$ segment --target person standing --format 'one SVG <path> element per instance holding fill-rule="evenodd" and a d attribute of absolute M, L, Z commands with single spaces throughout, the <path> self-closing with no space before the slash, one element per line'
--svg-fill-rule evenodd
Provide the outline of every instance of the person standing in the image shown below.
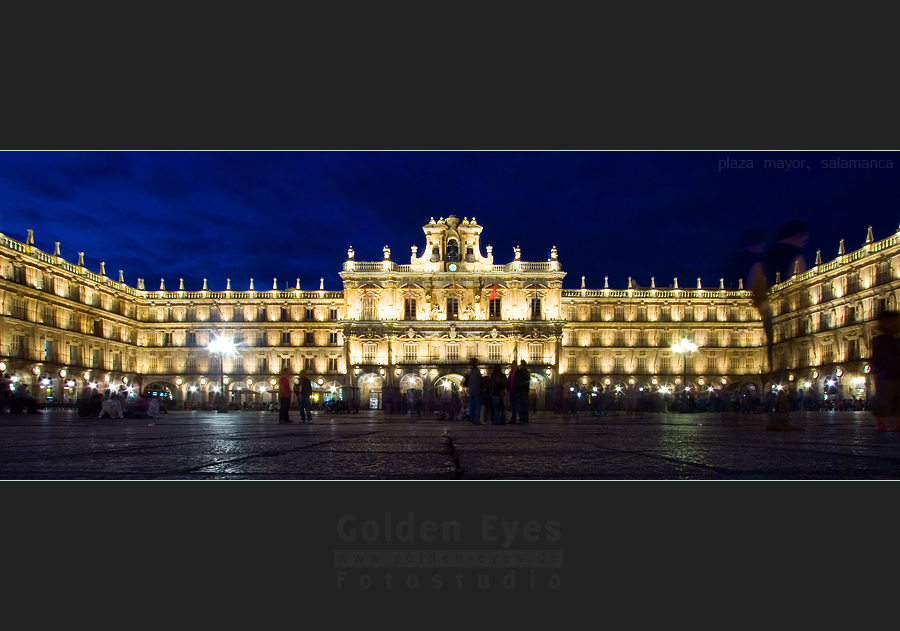
<path fill-rule="evenodd" d="M 515 405 L 514 395 L 515 375 L 519 364 L 515 361 L 510 362 L 510 371 L 508 376 L 507 397 L 509 402 L 510 414 L 510 424 L 516 424 L 517 418 L 517 409 Z"/>
<path fill-rule="evenodd" d="M 477 364 L 477 358 L 470 358 L 470 369 L 465 378 L 464 385 L 468 388 L 469 398 L 469 421 L 473 424 L 478 424 L 481 412 L 482 402 L 481 390 L 483 378 Z"/>
<path fill-rule="evenodd" d="M 291 387 L 289 370 L 285 368 L 281 372 L 279 383 L 279 423 L 291 423 L 289 416 L 289 412 L 291 397 Z"/>
<path fill-rule="evenodd" d="M 311 406 L 311 402 L 312 386 L 305 370 L 301 370 L 300 375 L 300 408 L 301 422 L 312 423 Z"/>
<path fill-rule="evenodd" d="M 878 318 L 880 333 L 872 339 L 872 349 L 871 364 L 875 379 L 875 393 L 873 409 L 876 419 L 876 431 L 900 431 L 900 339 L 897 335 L 900 330 L 900 311 L 883 311 Z M 894 426 L 888 427 L 886 421 L 889 416 L 894 418 Z"/>
<path fill-rule="evenodd" d="M 520 363 L 515 375 L 514 391 L 515 399 L 515 405 L 517 409 L 519 419 L 518 424 L 528 424 L 529 413 L 528 406 L 528 400 L 530 384 L 530 374 L 527 368 L 527 363 L 523 358 Z"/>
<path fill-rule="evenodd" d="M 497 425 L 505 425 L 505 418 L 504 399 L 508 390 L 508 380 L 506 376 L 499 365 L 494 365 L 490 379 L 491 381 L 491 399 L 493 407 L 493 423 Z"/>

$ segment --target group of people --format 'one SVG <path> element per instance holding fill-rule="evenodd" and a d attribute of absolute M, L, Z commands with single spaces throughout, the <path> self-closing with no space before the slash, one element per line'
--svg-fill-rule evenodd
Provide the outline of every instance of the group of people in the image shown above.
<path fill-rule="evenodd" d="M 290 369 L 283 369 L 280 376 L 278 392 L 279 402 L 279 424 L 295 422 L 288 416 L 291 406 L 292 396 L 297 397 L 301 423 L 312 423 L 311 405 L 312 385 L 305 370 L 301 370 L 298 382 L 292 386 Z"/>
<path fill-rule="evenodd" d="M 166 413 L 165 407 L 160 405 L 159 397 L 149 392 L 145 392 L 132 400 L 129 400 L 119 393 L 112 393 L 107 398 L 101 393 L 95 393 L 90 397 L 82 401 L 78 406 L 78 413 L 81 418 L 112 418 L 116 419 L 133 418 L 155 419 L 160 417 L 160 413 Z"/>
<path fill-rule="evenodd" d="M 41 414 L 37 402 L 29 392 L 26 384 L 20 383 L 17 387 L 9 375 L 4 374 L 0 380 L 0 414 L 8 407 L 11 414 L 24 412 L 30 414 Z"/>
<path fill-rule="evenodd" d="M 510 363 L 508 377 L 499 364 L 494 365 L 489 376 L 485 377 L 477 366 L 477 361 L 474 357 L 470 362 L 470 370 L 465 376 L 463 384 L 468 388 L 468 421 L 473 424 L 487 424 L 487 419 L 482 417 L 482 409 L 488 405 L 492 424 L 501 425 L 507 424 L 506 415 L 507 406 L 511 412 L 508 424 L 528 424 L 529 415 L 528 400 L 530 385 L 530 374 L 525 360 Z"/>

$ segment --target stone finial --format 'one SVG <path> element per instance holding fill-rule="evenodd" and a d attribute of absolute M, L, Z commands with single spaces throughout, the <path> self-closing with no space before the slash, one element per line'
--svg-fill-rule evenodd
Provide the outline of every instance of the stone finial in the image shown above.
<path fill-rule="evenodd" d="M 674 279 L 674 288 L 677 289 L 679 288 L 678 283 L 678 279 L 676 276 Z"/>
<path fill-rule="evenodd" d="M 348 260 L 354 260 L 354 254 L 355 256 L 354 250 L 352 246 L 350 246 L 350 248 L 348 250 Z"/>
<path fill-rule="evenodd" d="M 120 283 L 124 283 L 124 281 L 123 270 L 119 270 L 119 278 L 118 282 Z"/>
<path fill-rule="evenodd" d="M 816 266 L 821 265 L 821 250 L 817 250 L 816 255 L 815 264 Z"/>
<path fill-rule="evenodd" d="M 300 277 L 296 278 L 296 285 L 295 289 L 298 290 L 300 290 Z"/>
<path fill-rule="evenodd" d="M 841 239 L 839 244 L 839 248 L 838 255 L 841 256 L 845 254 L 844 239 Z"/>
<path fill-rule="evenodd" d="M 27 245 L 34 245 L 33 229 L 28 229 L 27 232 L 28 232 L 27 241 L 26 240 Z"/>
<path fill-rule="evenodd" d="M 100 273 L 102 276 L 106 276 L 105 266 L 105 262 L 101 262 L 100 269 Z"/>
<path fill-rule="evenodd" d="M 252 277 L 250 280 L 250 288 L 249 286 L 250 291 L 253 291 L 254 289 L 254 280 Z"/>
<path fill-rule="evenodd" d="M 412 258 L 415 258 L 417 254 L 417 247 L 416 245 L 412 245 L 411 248 L 411 254 Z"/>
<path fill-rule="evenodd" d="M 83 267 L 84 265 L 84 252 L 79 252 L 78 255 L 78 263 L 79 267 Z"/>
<path fill-rule="evenodd" d="M 586 277 L 582 275 L 581 280 L 581 288 L 584 289 L 585 289 L 585 281 Z"/>
<path fill-rule="evenodd" d="M 629 275 L 628 280 L 627 287 L 628 289 L 632 289 L 632 277 L 630 276 Z"/>
<path fill-rule="evenodd" d="M 872 228 L 871 224 L 869 227 L 868 225 L 867 235 L 865 243 L 868 244 L 873 242 L 874 240 Z"/>
<path fill-rule="evenodd" d="M 273 278 L 273 291 L 277 291 L 278 287 L 277 286 L 277 277 L 275 278 Z"/>
<path fill-rule="evenodd" d="M 179 291 L 184 291 L 184 283 L 183 278 L 180 278 L 179 281 Z"/>
<path fill-rule="evenodd" d="M 775 284 L 777 284 L 781 283 L 781 275 L 780 271 L 776 271 L 776 275 Z"/>
<path fill-rule="evenodd" d="M 743 278 L 739 278 L 739 290 L 743 290 L 744 289 L 743 284 Z"/>
<path fill-rule="evenodd" d="M 208 291 L 208 287 L 207 280 L 205 277 L 203 280 L 203 288 L 202 286 L 203 291 Z"/>
<path fill-rule="evenodd" d="M 55 245 L 54 256 L 60 257 L 60 242 L 56 240 Z"/>
<path fill-rule="evenodd" d="M 800 272 L 800 262 L 799 258 L 796 258 L 794 262 L 793 270 L 793 274 L 791 275 L 795 276 L 799 274 Z"/>
<path fill-rule="evenodd" d="M 324 290 L 324 279 L 322 276 L 320 279 L 320 285 L 319 289 L 322 290 Z"/>
<path fill-rule="evenodd" d="M 229 291 L 231 290 L 230 278 L 226 279 L 226 290 Z"/>
<path fill-rule="evenodd" d="M 159 291 L 165 291 L 165 287 L 164 280 L 162 277 L 161 280 Z"/>
<path fill-rule="evenodd" d="M 551 260 L 554 261 L 558 259 L 558 254 L 556 246 L 554 244 L 551 249 Z"/>
<path fill-rule="evenodd" d="M 720 290 L 724 290 L 724 278 L 720 278 L 720 282 L 719 287 Z"/>
<path fill-rule="evenodd" d="M 655 288 L 655 277 L 651 277 L 651 288 Z"/>
<path fill-rule="evenodd" d="M 429 224 L 434 224 L 436 223 L 434 219 L 433 220 L 433 216 L 432 218 L 431 216 Z"/>
<path fill-rule="evenodd" d="M 384 260 L 390 260 L 390 249 L 386 244 L 383 249 L 384 256 Z"/>
<path fill-rule="evenodd" d="M 137 279 L 138 283 L 138 290 L 145 290 L 144 280 L 143 278 L 139 278 Z"/>
<path fill-rule="evenodd" d="M 699 276 L 697 279 L 697 289 L 702 289 L 701 279 Z"/>
<path fill-rule="evenodd" d="M 491 257 L 492 255 L 492 249 L 493 249 L 491 245 L 487 245 L 486 248 L 486 252 L 488 257 Z"/>
<path fill-rule="evenodd" d="M 609 289 L 608 276 L 604 276 L 604 289 Z"/>
<path fill-rule="evenodd" d="M 518 261 L 521 260 L 521 251 L 520 246 L 514 246 L 514 260 Z"/>

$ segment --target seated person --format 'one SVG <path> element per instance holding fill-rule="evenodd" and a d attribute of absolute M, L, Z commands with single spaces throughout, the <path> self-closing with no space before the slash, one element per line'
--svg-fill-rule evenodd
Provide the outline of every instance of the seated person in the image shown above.
<path fill-rule="evenodd" d="M 39 414 L 40 412 L 37 407 L 37 402 L 28 392 L 27 384 L 20 384 L 15 392 L 13 405 L 19 410 L 26 409 L 28 414 Z"/>
<path fill-rule="evenodd" d="M 102 411 L 103 395 L 95 392 L 90 398 L 81 400 L 78 405 L 78 413 L 80 418 L 98 418 Z"/>
<path fill-rule="evenodd" d="M 101 411 L 97 418 L 102 418 L 105 416 L 111 418 L 117 418 L 119 419 L 124 418 L 124 413 L 121 401 L 118 398 L 115 397 L 102 401 L 101 407 Z"/>

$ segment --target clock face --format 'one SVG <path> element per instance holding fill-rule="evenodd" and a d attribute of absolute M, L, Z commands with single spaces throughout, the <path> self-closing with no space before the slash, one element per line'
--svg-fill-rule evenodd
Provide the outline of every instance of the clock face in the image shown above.
<path fill-rule="evenodd" d="M 449 271 L 453 272 L 457 271 L 458 267 L 456 263 L 450 263 L 448 267 Z"/>

